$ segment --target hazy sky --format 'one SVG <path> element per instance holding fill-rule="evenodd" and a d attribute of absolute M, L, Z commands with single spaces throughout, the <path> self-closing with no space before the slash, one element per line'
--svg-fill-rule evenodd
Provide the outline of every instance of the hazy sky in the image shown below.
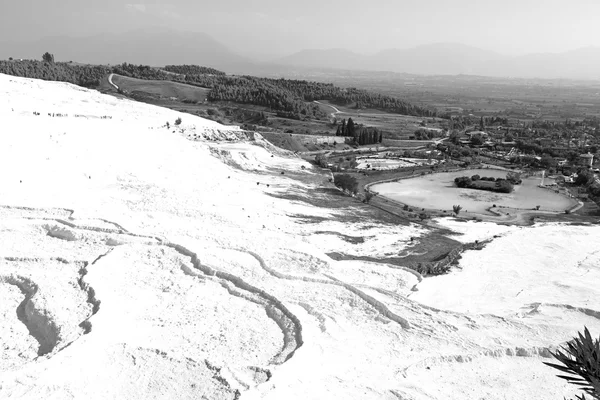
<path fill-rule="evenodd" d="M 557 52 L 585 46 L 600 46 L 600 0 L 359 0 L 188 0 L 18 0 L 0 0 L 0 35 L 3 40 L 33 39 L 55 35 L 85 35 L 110 32 L 120 32 L 146 27 L 167 26 L 181 30 L 206 32 L 235 51 L 246 53 L 273 54 L 287 54 L 305 48 L 345 48 L 364 53 L 372 53 L 385 48 L 406 48 L 421 44 L 441 42 L 457 42 L 513 55 L 531 52 Z"/>

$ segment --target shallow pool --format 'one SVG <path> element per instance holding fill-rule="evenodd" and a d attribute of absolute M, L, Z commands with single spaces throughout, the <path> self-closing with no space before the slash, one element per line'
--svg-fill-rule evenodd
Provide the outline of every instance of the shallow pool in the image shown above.
<path fill-rule="evenodd" d="M 523 209 L 531 209 L 539 205 L 541 210 L 562 212 L 577 203 L 575 200 L 557 193 L 551 189 L 537 187 L 541 182 L 541 177 L 532 177 L 524 179 L 522 185 L 515 185 L 513 193 L 507 194 L 471 189 L 457 188 L 454 183 L 455 177 L 478 175 L 488 177 L 506 177 L 507 171 L 488 169 L 475 169 L 453 172 L 429 174 L 415 178 L 401 180 L 396 182 L 384 183 L 371 186 L 371 190 L 377 192 L 381 195 L 416 208 L 423 208 L 437 210 L 452 210 L 452 205 L 461 205 L 463 211 L 479 213 L 483 213 L 494 204 L 505 207 Z M 550 179 L 546 178 L 543 183 L 548 184 L 553 183 Z"/>

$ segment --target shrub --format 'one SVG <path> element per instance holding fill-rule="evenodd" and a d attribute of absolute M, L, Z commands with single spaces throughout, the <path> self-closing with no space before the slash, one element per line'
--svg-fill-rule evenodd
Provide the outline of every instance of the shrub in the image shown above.
<path fill-rule="evenodd" d="M 176 127 L 177 126 L 181 124 L 182 122 L 181 118 L 178 117 L 175 122 Z"/>
<path fill-rule="evenodd" d="M 459 214 L 462 209 L 462 206 L 458 205 L 453 205 L 453 211 L 456 215 L 460 215 Z"/>
<path fill-rule="evenodd" d="M 365 190 L 365 197 L 363 201 L 363 202 L 368 204 L 371 200 L 373 197 L 377 196 L 378 193 L 374 192 L 371 192 L 367 190 L 366 192 Z"/>
<path fill-rule="evenodd" d="M 516 172 L 509 172 L 506 177 L 506 178 L 512 185 L 517 184 L 517 185 L 522 183 L 522 181 L 520 173 Z"/>
<path fill-rule="evenodd" d="M 496 188 L 498 192 L 505 193 L 510 193 L 512 192 L 514 187 L 513 186 L 509 181 L 505 180 L 500 180 L 499 182 L 497 179 L 496 184 Z"/>
<path fill-rule="evenodd" d="M 475 174 L 475 176 L 474 174 L 471 178 L 472 181 L 476 181 L 480 179 L 481 178 L 480 175 Z"/>
<path fill-rule="evenodd" d="M 455 184 L 460 188 L 465 188 L 470 186 L 472 182 L 471 178 L 464 176 L 466 177 L 459 177 L 455 178 Z"/>
<path fill-rule="evenodd" d="M 595 340 L 591 336 L 589 330 L 585 326 L 583 336 L 581 333 L 556 352 L 551 354 L 564 365 L 549 363 L 543 363 L 562 372 L 574 376 L 556 375 L 565 380 L 569 383 L 580 386 L 585 393 L 590 395 L 595 399 L 600 399 L 600 338 Z M 581 400 L 585 399 L 585 395 L 576 397 Z"/>
<path fill-rule="evenodd" d="M 351 194 L 356 194 L 358 191 L 358 183 L 357 179 L 350 175 L 346 174 L 342 174 L 334 176 L 334 185 L 339 188 Z"/>
<path fill-rule="evenodd" d="M 578 171 L 577 177 L 575 180 L 575 184 L 581 186 L 587 185 L 592 183 L 593 181 L 594 183 L 594 173 L 588 170 L 583 170 L 579 172 Z"/>

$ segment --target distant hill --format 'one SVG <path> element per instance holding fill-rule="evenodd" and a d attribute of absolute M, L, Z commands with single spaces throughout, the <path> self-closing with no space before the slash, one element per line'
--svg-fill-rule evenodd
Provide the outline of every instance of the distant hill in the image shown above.
<path fill-rule="evenodd" d="M 369 56 L 361 55 L 345 49 L 328 49 L 326 50 L 312 49 L 301 51 L 274 61 L 279 64 L 288 65 L 298 67 L 321 68 L 344 69 L 369 69 Z"/>
<path fill-rule="evenodd" d="M 503 55 L 476 47 L 453 43 L 439 43 L 419 46 L 407 49 L 387 49 L 371 55 L 359 54 L 346 49 L 304 50 L 278 59 L 260 63 L 236 53 L 206 33 L 182 32 L 167 28 L 148 28 L 117 34 L 105 34 L 86 37 L 53 37 L 27 42 L 0 42 L 0 59 L 14 58 L 39 59 L 47 51 L 55 55 L 56 61 L 76 61 L 93 64 L 119 64 L 123 62 L 155 66 L 192 64 L 212 67 L 229 73 L 254 75 L 271 74 L 284 74 L 299 68 L 374 71 L 385 71 L 429 75 L 456 75 L 460 74 L 502 77 L 593 79 L 600 79 L 600 47 L 591 47 L 560 53 L 531 54 L 515 57 Z"/>
<path fill-rule="evenodd" d="M 592 79 L 596 80 L 600 79 L 600 48 L 596 47 L 586 47 L 562 53 L 544 53 L 532 54 L 516 57 L 512 57 L 480 64 L 474 69 L 474 73 L 486 76 L 503 76 L 533 78 L 551 78 Z"/>
<path fill-rule="evenodd" d="M 132 31 L 120 34 L 110 34 L 85 37 L 51 37 L 36 41 L 24 42 L 10 42 L 0 43 L 0 59 L 6 59 L 10 57 L 28 59 L 40 59 L 42 54 L 47 51 L 55 55 L 57 61 L 66 61 L 75 60 L 86 63 L 95 64 L 117 64 L 125 62 L 155 66 L 163 66 L 169 64 L 192 64 L 208 66 L 230 72 L 236 72 L 243 71 L 252 67 L 252 62 L 243 57 L 236 54 L 210 36 L 204 33 L 181 32 L 163 28 L 152 28 Z"/>
<path fill-rule="evenodd" d="M 440 43 L 438 44 L 425 45 L 403 50 L 395 49 L 385 50 L 378 53 L 371 57 L 371 66 L 380 70 L 385 70 L 417 74 L 442 74 L 446 75 L 467 74 L 472 74 L 475 66 L 482 62 L 488 62 L 500 60 L 503 56 L 493 52 L 469 46 L 458 44 Z"/>
<path fill-rule="evenodd" d="M 321 50 L 306 50 L 278 59 L 277 63 L 288 66 L 353 70 L 389 71 L 415 74 L 436 75 L 454 75 L 463 74 L 502 77 L 590 79 L 600 79 L 600 48 L 594 47 L 583 48 L 562 53 L 531 54 L 515 57 L 503 55 L 475 47 L 452 43 L 439 43 L 428 45 L 423 45 L 408 49 L 387 49 L 373 55 L 363 55 L 341 49 Z"/>

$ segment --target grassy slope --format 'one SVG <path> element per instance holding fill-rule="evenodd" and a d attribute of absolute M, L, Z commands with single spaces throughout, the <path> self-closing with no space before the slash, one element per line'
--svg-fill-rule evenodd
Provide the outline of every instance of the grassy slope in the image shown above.
<path fill-rule="evenodd" d="M 210 89 L 168 81 L 145 80 L 114 75 L 113 82 L 122 89 L 129 92 L 141 92 L 146 94 L 168 98 L 174 97 L 182 101 L 187 100 L 203 102 L 206 99 Z"/>
<path fill-rule="evenodd" d="M 335 106 L 340 112 L 335 115 L 338 120 L 352 118 L 355 123 L 362 124 L 366 126 L 375 127 L 384 131 L 384 138 L 391 139 L 406 139 L 418 129 L 421 128 L 420 123 L 424 120 L 428 122 L 428 127 L 437 128 L 444 127 L 448 122 L 439 118 L 429 118 L 409 116 L 372 109 L 356 109 L 351 106 L 338 106 L 325 100 L 319 100 L 320 104 L 319 107 L 325 112 L 329 114 L 334 111 L 329 105 Z"/>

